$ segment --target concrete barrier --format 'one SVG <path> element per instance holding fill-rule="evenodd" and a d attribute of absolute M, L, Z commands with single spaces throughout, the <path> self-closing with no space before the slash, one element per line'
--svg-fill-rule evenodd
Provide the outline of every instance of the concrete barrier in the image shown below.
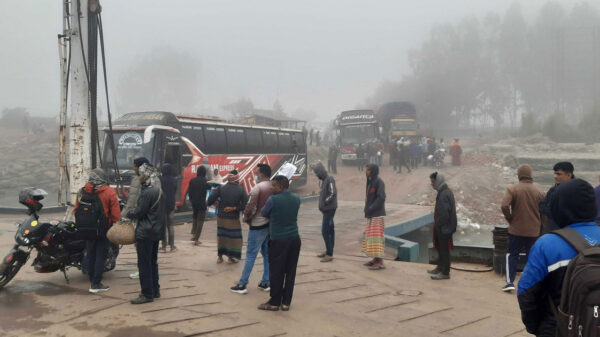
<path fill-rule="evenodd" d="M 386 226 L 385 231 L 385 243 L 387 247 L 392 247 L 397 249 L 397 261 L 416 262 L 419 258 L 419 243 L 406 240 L 399 238 L 399 236 L 406 234 L 427 225 L 431 224 L 434 220 L 433 214 L 432 212 L 425 215 L 421 216 L 390 226 Z"/>

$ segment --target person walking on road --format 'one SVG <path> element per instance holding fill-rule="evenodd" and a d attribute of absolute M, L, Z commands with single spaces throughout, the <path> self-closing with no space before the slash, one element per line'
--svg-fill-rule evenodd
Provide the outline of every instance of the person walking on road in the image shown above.
<path fill-rule="evenodd" d="M 438 280 L 450 279 L 450 250 L 453 249 L 453 241 L 452 236 L 456 231 L 457 225 L 456 204 L 453 192 L 446 183 L 444 175 L 438 172 L 434 172 L 430 176 L 431 185 L 437 192 L 434 214 L 433 241 L 434 247 L 438 252 L 438 260 L 437 267 L 427 272 L 431 274 L 431 279 Z"/>
<path fill-rule="evenodd" d="M 557 336 L 557 323 L 554 313 L 561 301 L 561 296 L 569 295 L 563 292 L 563 284 L 568 267 L 570 261 L 578 255 L 576 249 L 563 238 L 555 233 L 550 233 L 540 237 L 531 248 L 528 260 L 518 285 L 517 297 L 521 313 L 521 317 L 527 331 L 539 337 L 552 337 Z M 594 192 L 592 186 L 582 179 L 573 179 L 560 184 L 556 189 L 550 208 L 553 221 L 562 231 L 566 230 L 570 232 L 583 243 L 594 245 L 600 244 L 600 227 L 594 222 L 597 212 Z M 576 325 L 572 328 L 573 336 L 588 336 L 593 335 L 582 330 L 595 329 L 595 327 Z M 593 301 L 592 297 L 575 304 L 579 308 L 585 305 L 589 305 L 589 319 L 592 320 L 593 310 L 592 305 Z M 566 331 L 568 327 L 569 315 L 558 313 L 564 319 L 561 325 Z M 593 286 L 595 280 L 586 280 L 592 290 Z M 584 314 L 575 317 L 582 318 Z"/>
<path fill-rule="evenodd" d="M 398 168 L 399 175 L 402 171 L 402 167 L 406 167 L 409 174 L 411 171 L 411 169 L 409 165 L 410 155 L 408 147 L 403 143 L 399 143 L 398 146 L 398 161 L 399 159 Z"/>
<path fill-rule="evenodd" d="M 359 144 L 356 149 L 356 154 L 358 170 L 360 172 L 364 170 L 365 162 L 364 158 L 366 157 L 366 151 L 364 146 L 362 145 L 364 144 Z"/>
<path fill-rule="evenodd" d="M 332 144 L 329 148 L 328 157 L 328 170 L 333 174 L 337 174 L 337 155 L 338 155 L 336 146 Z"/>
<path fill-rule="evenodd" d="M 229 289 L 234 293 L 245 294 L 248 292 L 246 288 L 259 250 L 263 258 L 263 276 L 257 288 L 266 292 L 270 290 L 269 261 L 269 219 L 262 216 L 261 212 L 267 200 L 272 195 L 272 185 L 270 179 L 272 171 L 270 167 L 266 164 L 258 164 L 258 169 L 256 173 L 256 179 L 258 182 L 252 189 L 247 203 L 243 213 L 243 221 L 249 225 L 247 244 L 246 258 L 241 278 L 236 285 Z"/>
<path fill-rule="evenodd" d="M 202 231 L 207 209 L 206 202 L 206 194 L 211 188 L 210 184 L 208 184 L 206 176 L 207 173 L 205 165 L 201 165 L 197 167 L 196 177 L 190 180 L 188 191 L 189 198 L 192 205 L 193 213 L 192 240 L 197 247 L 200 243 L 199 239 Z"/>
<path fill-rule="evenodd" d="M 177 181 L 174 175 L 171 164 L 165 163 L 161 169 L 162 174 L 160 178 L 161 186 L 163 194 L 162 203 L 163 210 L 160 212 L 164 216 L 163 220 L 165 231 L 162 241 L 162 246 L 161 251 L 166 254 L 167 251 L 167 243 L 170 247 L 170 252 L 175 252 L 177 249 L 175 245 L 174 221 L 175 197 L 177 190 Z"/>
<path fill-rule="evenodd" d="M 540 201 L 539 206 L 540 213 L 543 217 L 543 233 L 548 233 L 559 228 L 552 218 L 550 206 L 556 189 L 559 185 L 575 178 L 573 164 L 569 162 L 558 162 L 553 166 L 554 174 L 555 186 L 549 189 L 544 198 Z"/>
<path fill-rule="evenodd" d="M 118 198 L 115 190 L 108 185 L 107 179 L 104 170 L 100 168 L 96 168 L 90 172 L 89 179 L 85 186 L 79 191 L 74 210 L 76 224 L 86 242 L 87 271 L 91 285 L 88 292 L 94 293 L 103 292 L 111 288 L 101 283 L 105 265 L 106 257 L 110 243 L 106 237 L 106 233 L 113 223 L 117 222 L 121 216 Z"/>
<path fill-rule="evenodd" d="M 288 191 L 289 181 L 285 176 L 279 175 L 274 177 L 272 181 L 273 193 L 268 199 L 261 213 L 263 217 L 269 218 L 269 234 L 270 238 L 269 249 L 269 262 L 271 289 L 269 301 L 260 305 L 258 309 L 263 310 L 276 311 L 280 309 L 287 312 L 290 307 L 294 288 L 297 265 L 300 253 L 301 241 L 298 231 L 297 217 L 300 206 L 300 197 Z"/>
<path fill-rule="evenodd" d="M 385 246 L 384 228 L 385 204 L 386 195 L 385 192 L 385 185 L 383 181 L 379 176 L 379 167 L 374 164 L 368 164 L 365 173 L 367 178 L 366 189 L 366 194 L 364 212 L 367 222 L 362 243 L 362 251 L 373 260 L 363 264 L 373 270 L 385 269 L 383 261 Z"/>
<path fill-rule="evenodd" d="M 141 193 L 136 208 L 127 214 L 128 218 L 137 220 L 137 225 L 135 229 L 135 236 L 141 294 L 135 299 L 131 300 L 131 304 L 141 304 L 151 302 L 156 298 L 160 298 L 159 272 L 157 258 L 159 241 L 164 234 L 164 227 L 161 203 L 162 193 L 157 177 L 156 169 L 148 164 L 144 164 L 139 167 L 139 179 L 142 185 Z"/>
<path fill-rule="evenodd" d="M 455 138 L 453 142 L 451 144 L 449 148 L 449 154 L 452 158 L 452 165 L 455 166 L 460 166 L 461 164 L 462 147 L 460 143 L 458 138 Z"/>
<path fill-rule="evenodd" d="M 317 256 L 321 258 L 321 262 L 329 262 L 333 260 L 333 254 L 335 239 L 334 218 L 337 207 L 337 190 L 335 180 L 332 176 L 329 175 L 322 164 L 318 162 L 313 169 L 314 172 L 321 182 L 321 187 L 318 206 L 323 216 L 322 221 L 322 234 L 325 244 L 325 251 Z"/>
<path fill-rule="evenodd" d="M 243 243 L 240 219 L 240 212 L 244 211 L 247 201 L 247 196 L 243 189 L 239 184 L 239 176 L 237 171 L 233 169 L 224 179 L 227 183 L 214 189 L 207 202 L 210 207 L 218 201 L 217 226 L 217 240 L 218 256 L 217 263 L 223 263 L 223 255 L 228 256 L 228 263 L 237 263 L 241 258 L 241 252 Z"/>
<path fill-rule="evenodd" d="M 507 284 L 501 289 L 506 292 L 515 290 L 514 283 L 516 275 L 517 264 L 520 253 L 528 254 L 531 247 L 540 235 L 541 223 L 541 215 L 539 211 L 539 203 L 544 197 L 544 193 L 533 184 L 532 169 L 530 165 L 524 164 L 519 167 L 518 172 L 519 183 L 509 186 L 501 203 L 501 209 L 505 218 L 509 225 L 508 231 L 509 235 L 509 246 L 506 259 L 507 279 Z"/>

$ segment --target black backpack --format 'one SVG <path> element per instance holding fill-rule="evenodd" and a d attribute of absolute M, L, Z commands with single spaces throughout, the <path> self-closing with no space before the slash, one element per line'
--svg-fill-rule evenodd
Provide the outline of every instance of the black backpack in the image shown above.
<path fill-rule="evenodd" d="M 75 212 L 75 225 L 78 231 L 78 238 L 86 240 L 94 240 L 105 235 L 108 230 L 108 223 L 101 200 L 96 194 L 86 192 L 82 189 L 79 204 Z"/>
<path fill-rule="evenodd" d="M 600 337 L 599 315 L 600 311 L 600 245 L 591 246 L 584 237 L 571 228 L 567 228 L 552 231 L 567 241 L 579 253 L 568 264 L 563 280 L 560 305 L 555 313 L 557 324 L 556 337 Z"/>

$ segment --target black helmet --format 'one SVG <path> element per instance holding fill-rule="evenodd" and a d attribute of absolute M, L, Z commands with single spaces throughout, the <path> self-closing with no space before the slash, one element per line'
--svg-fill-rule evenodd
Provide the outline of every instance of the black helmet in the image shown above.
<path fill-rule="evenodd" d="M 31 187 L 29 187 L 24 189 L 19 192 L 19 202 L 24 205 L 28 207 L 29 210 L 34 212 L 42 209 L 43 205 L 39 201 L 43 200 L 48 193 L 42 189 Z"/>

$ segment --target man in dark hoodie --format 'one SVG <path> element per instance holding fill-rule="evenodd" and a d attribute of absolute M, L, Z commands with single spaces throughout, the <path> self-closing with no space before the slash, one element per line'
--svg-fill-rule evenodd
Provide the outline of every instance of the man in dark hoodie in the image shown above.
<path fill-rule="evenodd" d="M 166 253 L 167 242 L 170 247 L 170 251 L 174 253 L 177 249 L 174 243 L 174 230 L 173 226 L 175 203 L 175 197 L 177 189 L 177 181 L 174 175 L 172 167 L 168 162 L 162 166 L 161 170 L 162 174 L 160 178 L 161 186 L 163 194 L 162 205 L 163 209 L 161 213 L 164 217 L 163 220 L 165 231 L 162 241 L 162 246 L 161 251 Z"/>
<path fill-rule="evenodd" d="M 539 337 L 551 337 L 556 336 L 556 322 L 553 312 L 560 303 L 563 280 L 569 261 L 577 255 L 576 250 L 560 236 L 550 232 L 538 238 L 530 251 L 528 261 L 518 285 L 518 300 L 521 311 L 522 320 L 528 332 Z M 559 228 L 567 227 L 573 229 L 591 245 L 596 245 L 600 243 L 600 228 L 594 221 L 596 214 L 596 207 L 594 191 L 591 185 L 582 179 L 574 179 L 561 184 L 557 187 L 550 206 L 552 218 Z"/>
<path fill-rule="evenodd" d="M 367 164 L 365 173 L 367 178 L 366 189 L 366 195 L 364 212 L 367 223 L 362 243 L 362 250 L 367 256 L 372 258 L 372 260 L 364 264 L 372 270 L 385 269 L 383 261 L 385 246 L 384 228 L 385 204 L 385 185 L 379 176 L 379 167 L 374 164 Z"/>
<path fill-rule="evenodd" d="M 158 247 L 159 241 L 164 233 L 160 203 L 162 198 L 162 193 L 160 187 L 156 186 L 158 173 L 155 168 L 147 164 L 143 164 L 139 169 L 139 179 L 142 185 L 141 193 L 137 204 L 136 209 L 128 212 L 127 217 L 131 219 L 137 219 L 137 225 L 135 230 L 136 248 L 138 259 L 138 265 L 141 293 L 138 298 L 131 300 L 131 304 L 141 304 L 154 301 L 152 300 L 160 297 L 159 275 L 157 259 Z"/>
<path fill-rule="evenodd" d="M 575 179 L 574 172 L 574 167 L 572 163 L 568 162 L 558 162 L 553 166 L 554 174 L 555 186 L 551 188 L 547 192 L 545 197 L 539 202 L 539 206 L 540 212 L 544 217 L 544 222 L 542 230 L 543 234 L 548 233 L 559 228 L 552 218 L 551 213 L 551 207 L 550 207 L 556 188 L 561 184 L 568 181 Z"/>
<path fill-rule="evenodd" d="M 453 193 L 446 183 L 444 175 L 435 171 L 430 176 L 431 185 L 437 192 L 435 207 L 434 212 L 433 243 L 438 252 L 438 264 L 436 268 L 427 272 L 431 274 L 431 279 L 436 280 L 440 280 L 449 279 L 450 265 L 450 250 L 453 246 L 452 234 L 456 231 L 457 223 L 455 199 Z"/>
<path fill-rule="evenodd" d="M 518 257 L 522 253 L 528 254 L 531 247 L 540 234 L 541 218 L 538 205 L 544 197 L 544 193 L 533 184 L 532 169 L 530 165 L 526 164 L 520 166 L 517 173 L 518 175 L 519 183 L 509 186 L 501 203 L 501 209 L 509 225 L 508 231 L 509 235 L 509 246 L 506 260 L 507 266 L 507 284 L 501 289 L 506 292 L 515 290 L 514 283 L 516 273 Z"/>
<path fill-rule="evenodd" d="M 324 239 L 326 251 L 316 256 L 322 258 L 320 262 L 329 262 L 333 260 L 333 254 L 335 238 L 334 223 L 334 218 L 337 207 L 337 190 L 335 180 L 333 177 L 328 174 L 321 162 L 318 162 L 313 169 L 314 172 L 321 182 L 321 187 L 319 199 L 319 210 L 323 213 L 322 226 L 322 234 Z"/>
<path fill-rule="evenodd" d="M 206 192 L 212 188 L 207 181 L 206 175 L 207 173 L 206 168 L 203 164 L 197 167 L 197 176 L 189 181 L 188 194 L 193 210 L 193 215 L 192 240 L 196 246 L 200 244 L 199 239 L 202 231 L 203 225 L 205 219 L 207 206 L 206 205 Z"/>

